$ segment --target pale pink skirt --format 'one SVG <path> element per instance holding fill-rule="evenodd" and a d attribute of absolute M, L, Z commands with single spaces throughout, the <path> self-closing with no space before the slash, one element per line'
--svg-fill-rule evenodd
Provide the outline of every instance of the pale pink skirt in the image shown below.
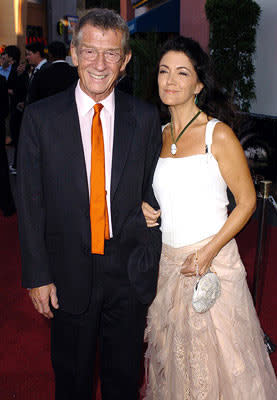
<path fill-rule="evenodd" d="M 221 296 L 210 310 L 203 314 L 196 313 L 190 305 L 196 278 L 184 277 L 180 272 L 182 264 L 187 256 L 207 243 L 211 237 L 196 244 L 175 249 L 167 245 L 163 245 L 160 267 L 157 295 L 149 310 L 145 338 L 149 345 L 146 354 L 146 365 L 147 383 L 145 400 L 277 400 L 277 387 L 275 374 L 264 343 L 261 329 L 247 284 L 245 269 L 240 258 L 235 240 L 231 240 L 219 253 L 213 261 L 212 266 L 221 281 Z"/>

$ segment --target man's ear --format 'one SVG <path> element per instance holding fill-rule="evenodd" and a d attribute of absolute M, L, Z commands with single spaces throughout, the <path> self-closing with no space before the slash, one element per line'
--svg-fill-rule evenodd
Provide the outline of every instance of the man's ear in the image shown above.
<path fill-rule="evenodd" d="M 78 64 L 78 58 L 77 53 L 77 49 L 71 42 L 70 49 L 70 50 L 72 61 L 75 67 L 76 66 L 77 68 Z"/>
<path fill-rule="evenodd" d="M 125 69 L 129 61 L 131 60 L 132 54 L 131 50 L 125 55 L 124 60 L 120 68 L 120 70 L 122 73 Z"/>

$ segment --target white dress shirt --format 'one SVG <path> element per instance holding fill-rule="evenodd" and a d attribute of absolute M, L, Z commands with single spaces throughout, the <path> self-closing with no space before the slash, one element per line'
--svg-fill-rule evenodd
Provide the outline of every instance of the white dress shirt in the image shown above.
<path fill-rule="evenodd" d="M 112 228 L 111 213 L 110 196 L 111 180 L 112 160 L 114 129 L 114 123 L 115 103 L 114 90 L 107 98 L 106 98 L 100 102 L 103 106 L 100 115 L 103 133 L 105 158 L 105 182 L 106 196 L 109 220 L 109 225 L 110 237 L 112 237 Z M 90 182 L 91 160 L 91 129 L 94 112 L 93 106 L 97 103 L 93 99 L 86 94 L 80 87 L 80 82 L 79 80 L 75 90 L 75 96 L 80 124 L 81 134 L 85 160 L 89 191 L 90 194 Z"/>
<path fill-rule="evenodd" d="M 51 65 L 52 64 L 61 63 L 68 63 L 63 59 L 57 59 L 59 60 L 52 61 Z"/>
<path fill-rule="evenodd" d="M 11 71 L 12 65 L 10 64 L 7 68 L 3 68 L 1 65 L 0 70 L 0 75 L 4 76 L 6 79 L 7 81 L 9 77 Z"/>

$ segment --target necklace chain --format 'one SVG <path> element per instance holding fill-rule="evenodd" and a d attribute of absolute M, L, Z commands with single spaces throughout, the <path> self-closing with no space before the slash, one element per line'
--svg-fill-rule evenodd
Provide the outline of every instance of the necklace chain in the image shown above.
<path fill-rule="evenodd" d="M 176 139 L 177 140 L 174 140 L 173 129 L 173 123 L 171 118 L 171 122 L 170 124 L 171 128 L 171 136 L 172 140 L 171 151 L 172 155 L 175 155 L 177 151 L 177 147 L 176 145 L 179 140 L 185 131 L 193 122 L 199 115 L 202 111 L 203 110 L 199 110 L 195 116 L 188 122 L 179 134 Z"/>

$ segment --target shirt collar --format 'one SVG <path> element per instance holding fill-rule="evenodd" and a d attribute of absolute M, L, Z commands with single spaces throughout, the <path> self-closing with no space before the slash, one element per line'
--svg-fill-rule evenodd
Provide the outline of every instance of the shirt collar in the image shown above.
<path fill-rule="evenodd" d="M 62 59 L 60 59 L 58 60 L 52 61 L 52 64 L 61 63 L 66 63 L 66 61 Z"/>
<path fill-rule="evenodd" d="M 80 84 L 80 80 L 79 80 L 76 87 L 75 92 L 76 103 L 77 103 L 79 113 L 81 116 L 85 116 L 93 107 L 96 103 L 96 102 L 81 89 Z M 113 91 L 104 99 L 100 102 L 103 106 L 106 111 L 111 115 L 113 115 L 115 107 L 115 101 L 114 88 Z"/>
<path fill-rule="evenodd" d="M 9 76 L 10 73 L 12 68 L 12 67 L 11 63 L 7 68 L 4 69 L 1 65 L 0 70 L 3 71 L 3 73 L 5 76 Z"/>
<path fill-rule="evenodd" d="M 39 70 L 42 66 L 43 65 L 48 61 L 45 59 L 43 59 L 35 68 L 35 70 Z"/>

